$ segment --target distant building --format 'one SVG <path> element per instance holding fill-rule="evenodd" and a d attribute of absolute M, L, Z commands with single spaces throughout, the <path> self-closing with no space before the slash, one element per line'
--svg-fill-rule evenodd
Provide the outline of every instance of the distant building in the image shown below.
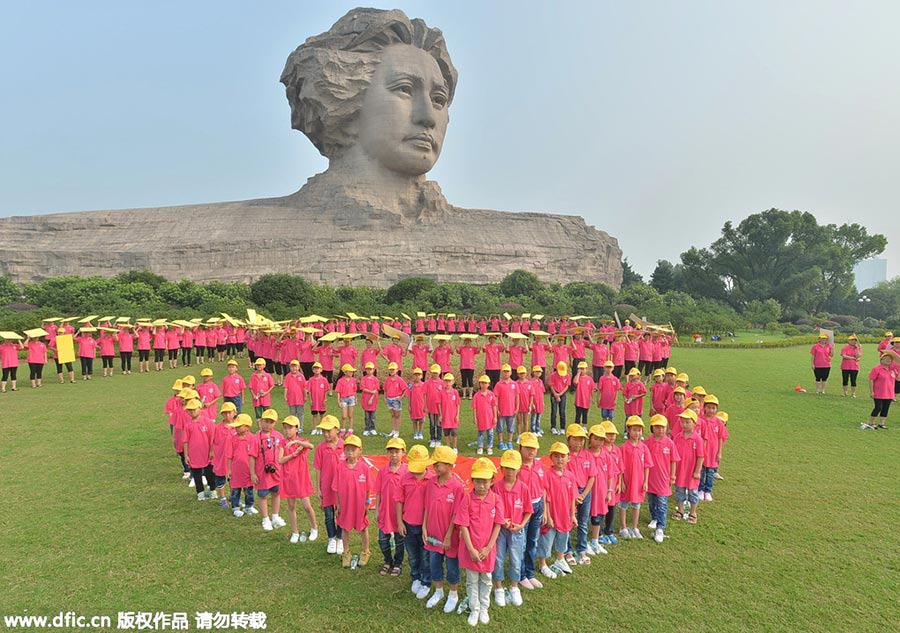
<path fill-rule="evenodd" d="M 865 260 L 858 263 L 854 269 L 855 283 L 857 291 L 862 291 L 873 287 L 882 282 L 887 281 L 887 259 L 875 259 Z"/>

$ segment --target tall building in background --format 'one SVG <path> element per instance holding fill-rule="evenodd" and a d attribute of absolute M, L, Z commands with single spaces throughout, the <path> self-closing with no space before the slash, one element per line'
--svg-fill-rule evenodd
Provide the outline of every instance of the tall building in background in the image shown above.
<path fill-rule="evenodd" d="M 858 292 L 871 288 L 882 282 L 887 281 L 887 260 L 882 258 L 866 260 L 859 262 L 854 269 L 855 281 L 855 285 Z"/>

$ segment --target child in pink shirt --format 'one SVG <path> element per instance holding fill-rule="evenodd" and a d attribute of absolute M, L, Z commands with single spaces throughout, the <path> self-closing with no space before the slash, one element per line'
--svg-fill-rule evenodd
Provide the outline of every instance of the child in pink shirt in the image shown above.
<path fill-rule="evenodd" d="M 620 448 L 621 456 L 621 468 L 618 487 L 621 497 L 619 502 L 620 516 L 620 537 L 627 539 L 639 539 L 643 538 L 638 528 L 639 513 L 646 494 L 649 478 L 649 472 L 653 465 L 653 461 L 648 448 L 642 441 L 644 422 L 636 415 L 632 415 L 626 420 L 627 440 Z M 630 529 L 626 527 L 627 519 L 627 512 L 629 508 L 633 510 Z"/>
<path fill-rule="evenodd" d="M 239 415 L 242 411 L 243 392 L 247 388 L 244 379 L 238 373 L 238 363 L 234 360 L 229 360 L 227 364 L 227 374 L 223 379 L 221 385 L 221 390 L 224 401 L 234 403 Z"/>
<path fill-rule="evenodd" d="M 518 405 L 519 384 L 511 379 L 511 367 L 504 364 L 501 368 L 501 377 L 494 387 L 494 392 L 496 399 L 497 416 L 496 423 L 497 437 L 500 450 L 512 449 L 513 445 L 513 435 L 515 427 L 515 418 Z"/>
<path fill-rule="evenodd" d="M 412 579 L 411 591 L 415 594 L 417 599 L 424 599 L 430 592 L 430 558 L 424 547 L 422 532 L 425 492 L 429 480 L 434 474 L 426 472 L 431 462 L 426 447 L 419 445 L 415 445 L 410 448 L 407 458 L 407 472 L 400 477 L 396 507 L 398 532 L 404 539 L 405 547 L 410 567 L 410 575 Z"/>
<path fill-rule="evenodd" d="M 532 404 L 532 396 L 533 386 L 532 382 L 528 377 L 527 369 L 523 366 L 517 366 L 518 402 L 516 417 L 516 434 L 517 436 L 526 431 L 531 430 L 530 415 Z"/>
<path fill-rule="evenodd" d="M 2 379 L 0 379 L 0 393 L 5 393 L 7 384 L 9 381 L 12 391 L 17 391 L 17 371 L 19 364 L 19 351 L 24 348 L 20 341 L 5 340 L 0 341 L 0 364 L 2 364 Z"/>
<path fill-rule="evenodd" d="M 319 435 L 323 433 L 319 425 L 326 411 L 326 398 L 330 388 L 330 384 L 328 380 L 322 373 L 322 365 L 317 361 L 312 364 L 312 375 L 307 382 L 307 391 L 309 395 L 309 401 L 311 410 L 312 422 L 315 425 L 312 431 L 312 435 Z"/>
<path fill-rule="evenodd" d="M 440 366 L 436 364 L 432 364 L 429 371 L 430 375 L 429 379 L 425 383 L 425 400 L 426 410 L 429 419 L 430 441 L 429 447 L 432 448 L 441 445 L 442 437 L 440 414 L 440 410 L 442 398 L 443 384 L 440 377 Z"/>
<path fill-rule="evenodd" d="M 376 413 L 379 402 L 380 381 L 375 374 L 375 367 L 374 363 L 369 361 L 364 368 L 364 374 L 359 383 L 361 406 L 364 413 L 364 436 L 372 436 L 377 435 L 376 424 Z"/>
<path fill-rule="evenodd" d="M 597 385 L 598 393 L 597 407 L 601 409 L 601 419 L 604 421 L 612 421 L 614 418 L 618 392 L 622 390 L 622 386 L 620 380 L 613 374 L 614 366 L 612 360 L 607 360 L 604 365 L 604 373 L 601 377 Z"/>
<path fill-rule="evenodd" d="M 262 415 L 263 411 L 271 406 L 271 392 L 274 388 L 274 379 L 266 370 L 266 362 L 263 358 L 259 358 L 254 362 L 255 372 L 251 375 L 249 387 L 251 394 L 252 406 L 254 407 L 256 418 L 259 419 Z"/>
<path fill-rule="evenodd" d="M 474 392 L 475 355 L 481 350 L 472 344 L 472 339 L 467 337 L 463 339 L 463 344 L 455 349 L 460 358 L 460 366 L 462 398 L 471 400 Z"/>
<path fill-rule="evenodd" d="M 262 530 L 269 531 L 283 527 L 287 524 L 280 516 L 280 488 L 282 467 L 278 462 L 279 447 L 284 443 L 284 436 L 273 428 L 278 420 L 278 413 L 272 409 L 267 409 L 262 414 L 258 422 L 260 430 L 249 444 L 249 464 L 252 482 L 256 489 L 256 493 L 260 500 L 260 508 L 262 516 Z M 268 497 L 272 496 L 272 515 L 270 519 Z"/>
<path fill-rule="evenodd" d="M 344 439 L 344 448 L 345 460 L 338 463 L 332 488 L 335 494 L 335 502 L 337 514 L 337 524 L 341 531 L 343 544 L 342 567 L 348 569 L 351 565 L 350 536 L 353 531 L 359 532 L 361 539 L 361 551 L 358 561 L 359 566 L 366 566 L 371 556 L 369 545 L 367 506 L 369 491 L 375 489 L 368 466 L 360 458 L 362 450 L 362 443 L 359 437 L 351 434 Z"/>
<path fill-rule="evenodd" d="M 213 441 L 213 424 L 202 415 L 202 406 L 199 400 L 191 399 L 186 402 L 185 408 L 190 418 L 185 422 L 183 430 L 183 452 L 189 465 L 199 501 L 216 498 L 213 489 L 215 478 L 212 465 Z M 212 490 L 207 492 L 205 488 L 204 478 Z"/>
<path fill-rule="evenodd" d="M 441 393 L 441 403 L 440 407 L 441 425 L 444 443 L 450 446 L 456 454 L 458 452 L 457 445 L 458 437 L 460 398 L 459 392 L 454 387 L 455 378 L 453 374 L 447 373 L 443 376 L 444 382 L 444 387 Z"/>
<path fill-rule="evenodd" d="M 477 454 L 481 456 L 484 452 L 484 445 L 487 444 L 487 454 L 492 456 L 493 452 L 494 431 L 496 411 L 496 396 L 490 389 L 490 378 L 486 375 L 482 375 L 479 379 L 479 390 L 473 397 L 471 405 L 474 411 L 474 420 L 477 430 Z"/>
<path fill-rule="evenodd" d="M 464 497 L 454 520 L 459 529 L 462 545 L 459 549 L 459 566 L 466 570 L 468 602 L 470 609 L 468 623 L 473 626 L 479 622 L 489 624 L 489 613 L 492 572 L 497 572 L 495 563 L 498 559 L 497 539 L 503 525 L 507 523 L 501 498 L 491 487 L 496 468 L 488 458 L 478 458 L 472 468 L 473 491 Z M 505 595 L 502 586 L 494 594 L 499 597 Z M 497 601 L 499 607 L 505 604 L 504 599 Z M 500 573 L 502 579 L 502 561 L 500 561 Z M 516 587 L 520 605 L 522 599 Z"/>
<path fill-rule="evenodd" d="M 464 487 L 459 478 L 454 476 L 452 471 L 458 457 L 448 446 L 437 446 L 432 456 L 433 466 L 436 476 L 428 482 L 425 493 L 425 508 L 423 518 L 423 538 L 430 560 L 431 578 L 435 591 L 426 603 L 426 608 L 433 608 L 444 599 L 444 568 L 446 564 L 447 581 L 450 586 L 444 609 L 444 613 L 450 613 L 456 608 L 458 601 L 458 585 L 460 577 L 458 556 L 459 546 L 459 533 L 453 522 L 453 517 L 458 514 L 464 495 Z"/>
<path fill-rule="evenodd" d="M 571 574 L 572 570 L 564 557 L 569 546 L 571 530 L 576 523 L 576 499 L 578 492 L 574 479 L 566 468 L 569 457 L 569 448 L 563 442 L 555 442 L 550 449 L 551 468 L 546 474 L 546 496 L 545 500 L 546 532 L 542 529 L 542 535 L 538 546 L 537 559 L 543 574 L 551 579 L 564 574 Z M 555 548 L 556 559 L 552 567 L 548 567 L 546 562 Z"/>
<path fill-rule="evenodd" d="M 566 468 L 575 482 L 577 491 L 576 500 L 576 547 L 574 551 L 570 540 L 566 553 L 566 560 L 570 565 L 583 564 L 590 564 L 590 559 L 588 553 L 588 538 L 592 501 L 592 492 L 597 474 L 595 457 L 584 447 L 588 435 L 580 424 L 570 424 L 566 430 L 566 438 L 569 451 L 569 458 Z M 586 374 L 583 378 L 589 378 Z"/>
<path fill-rule="evenodd" d="M 254 507 L 254 491 L 250 473 L 249 458 L 253 437 L 249 430 L 253 420 L 246 414 L 238 414 L 232 423 L 227 426 L 236 432 L 230 437 L 226 452 L 227 470 L 226 476 L 229 481 L 231 492 L 230 499 L 233 514 L 237 519 L 247 514 L 253 515 L 259 513 Z M 240 498 L 243 491 L 245 504 L 241 507 Z"/>
<path fill-rule="evenodd" d="M 519 583 L 522 579 L 523 558 L 526 539 L 525 529 L 530 521 L 533 511 L 529 486 L 518 477 L 523 463 L 521 454 L 514 450 L 507 450 L 502 454 L 500 464 L 504 477 L 493 486 L 493 491 L 499 496 L 503 519 L 497 541 L 497 556 L 492 575 L 495 587 L 495 602 L 500 606 L 505 606 L 506 602 L 503 583 L 505 561 L 509 560 L 510 597 L 513 606 L 522 606 L 522 597 Z"/>
<path fill-rule="evenodd" d="M 345 364 L 341 367 L 342 377 L 338 379 L 335 389 L 338 395 L 341 413 L 341 430 L 343 434 L 353 434 L 354 418 L 353 420 L 356 401 L 356 396 L 358 389 L 358 382 L 355 376 L 355 368 L 349 364 Z"/>
<path fill-rule="evenodd" d="M 307 456 L 309 451 L 314 448 L 312 443 L 298 435 L 300 421 L 296 416 L 290 415 L 283 419 L 284 441 L 279 444 L 277 458 L 282 470 L 280 497 L 287 500 L 291 530 L 290 543 L 294 544 L 302 541 L 298 528 L 296 504 L 299 499 L 311 525 L 308 541 L 315 541 L 318 535 L 317 520 L 309 499 L 314 491 L 310 476 Z"/>
<path fill-rule="evenodd" d="M 665 528 L 667 527 L 668 499 L 672 492 L 672 487 L 676 480 L 676 467 L 680 459 L 675 443 L 666 434 L 668 422 L 664 415 L 656 414 L 649 420 L 652 434 L 645 443 L 650 452 L 653 464 L 650 470 L 647 491 L 651 520 L 648 527 L 654 531 L 654 540 L 661 544 L 665 537 Z"/>
<path fill-rule="evenodd" d="M 606 554 L 607 550 L 602 546 L 610 542 L 604 538 L 601 544 L 600 532 L 610 505 L 617 475 L 611 465 L 611 458 L 609 452 L 604 450 L 605 430 L 602 424 L 595 424 L 588 431 L 588 452 L 594 457 L 596 474 L 591 494 L 590 511 L 590 539 L 587 550 L 588 554 Z"/>
<path fill-rule="evenodd" d="M 335 522 L 335 513 L 336 497 L 333 489 L 338 465 L 345 458 L 343 448 L 344 442 L 339 438 L 340 423 L 336 417 L 330 414 L 323 416 L 317 427 L 323 434 L 323 441 L 316 447 L 313 462 L 313 466 L 317 473 L 316 486 L 324 516 L 328 542 L 326 550 L 328 554 L 343 554 L 343 542 L 340 529 Z"/>
<path fill-rule="evenodd" d="M 650 386 L 651 401 L 650 412 L 651 416 L 658 414 L 664 414 L 669 403 L 669 399 L 671 394 L 671 387 L 664 382 L 664 372 L 661 368 L 653 371 L 653 381 Z"/>
<path fill-rule="evenodd" d="M 596 385 L 591 376 L 587 374 L 587 363 L 581 360 L 578 365 L 576 374 L 573 378 L 573 383 L 575 386 L 575 423 L 587 426 L 588 422 L 588 414 L 594 389 Z"/>
<path fill-rule="evenodd" d="M 402 463 L 402 458 L 405 453 L 405 441 L 401 438 L 390 438 L 385 448 L 390 460 L 379 470 L 375 480 L 376 510 L 378 529 L 378 544 L 384 559 L 384 563 L 379 573 L 383 576 L 399 577 L 401 573 L 405 547 L 405 539 L 399 528 L 397 506 L 401 488 L 400 483 L 408 468 Z M 392 538 L 394 543 L 394 550 L 390 549 Z"/>
<path fill-rule="evenodd" d="M 543 370 L 540 366 L 536 365 L 532 367 L 532 377 L 530 381 L 531 402 L 530 407 L 530 431 L 538 437 L 542 437 L 543 433 L 541 427 L 541 417 L 545 408 L 545 398 L 546 388 L 543 379 Z"/>
<path fill-rule="evenodd" d="M 391 417 L 391 437 L 399 437 L 400 433 L 402 402 L 402 398 L 407 395 L 407 386 L 405 382 L 397 373 L 398 365 L 394 362 L 388 363 L 388 375 L 384 382 L 383 389 L 386 404 Z"/>
<path fill-rule="evenodd" d="M 230 506 L 225 494 L 225 485 L 227 481 L 228 466 L 227 461 L 228 446 L 235 431 L 229 426 L 234 420 L 236 416 L 236 408 L 233 403 L 224 403 L 220 410 L 220 419 L 214 424 L 212 449 L 213 455 L 212 463 L 215 480 L 215 488 L 218 499 L 219 506 L 226 510 Z"/>
<path fill-rule="evenodd" d="M 705 396 L 703 408 L 704 410 L 703 417 L 705 421 L 701 433 L 706 449 L 699 487 L 699 500 L 714 501 L 711 493 L 718 469 L 720 456 L 723 444 L 722 431 L 725 427 L 716 415 L 718 408 L 718 399 L 712 393 Z"/>
<path fill-rule="evenodd" d="M 412 379 L 407 388 L 407 395 L 409 402 L 409 413 L 413 426 L 414 432 L 413 439 L 423 439 L 424 420 L 426 413 L 425 400 L 425 384 L 422 380 L 422 370 L 415 367 L 412 371 Z"/>
<path fill-rule="evenodd" d="M 306 378 L 300 370 L 300 362 L 296 359 L 292 359 L 289 365 L 289 371 L 284 377 L 284 398 L 289 410 L 289 414 L 297 418 L 299 422 L 298 434 L 302 434 L 304 427 L 304 408 L 306 400 L 307 384 Z"/>
<path fill-rule="evenodd" d="M 676 511 L 674 518 L 678 520 L 684 517 L 688 523 L 695 524 L 697 520 L 697 509 L 699 498 L 698 490 L 705 451 L 703 440 L 694 429 L 697 418 L 696 413 L 689 409 L 685 409 L 679 416 L 681 420 L 682 432 L 673 438 L 680 460 L 676 466 Z M 685 516 L 685 502 L 690 504 L 690 514 Z"/>
<path fill-rule="evenodd" d="M 639 416 L 643 415 L 644 397 L 647 394 L 646 387 L 641 380 L 641 372 L 636 368 L 632 368 L 628 373 L 628 380 L 623 387 L 624 411 L 626 416 Z"/>

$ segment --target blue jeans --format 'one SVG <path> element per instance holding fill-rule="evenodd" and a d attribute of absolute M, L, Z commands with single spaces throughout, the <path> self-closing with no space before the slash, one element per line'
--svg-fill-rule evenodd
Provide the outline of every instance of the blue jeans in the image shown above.
<path fill-rule="evenodd" d="M 487 447 L 493 447 L 494 441 L 494 429 L 490 429 L 485 431 L 479 430 L 477 433 L 477 443 L 478 447 L 484 446 L 485 436 L 487 436 Z"/>
<path fill-rule="evenodd" d="M 252 486 L 244 488 L 232 488 L 230 498 L 232 509 L 240 507 L 240 499 L 242 491 L 243 491 L 245 502 L 245 508 L 253 507 L 254 503 L 254 488 Z"/>
<path fill-rule="evenodd" d="M 665 530 L 667 526 L 668 500 L 669 496 L 664 496 L 648 493 L 647 496 L 651 519 L 656 520 L 657 524 L 657 528 Z"/>
<path fill-rule="evenodd" d="M 224 397 L 223 402 L 232 402 L 235 406 L 238 414 L 242 413 L 242 395 L 235 396 L 229 397 Z"/>
<path fill-rule="evenodd" d="M 378 544 L 384 558 L 385 564 L 395 567 L 401 567 L 404 555 L 404 537 L 398 532 L 392 533 L 385 533 L 379 529 L 378 536 Z M 391 535 L 394 539 L 394 552 L 391 551 Z"/>
<path fill-rule="evenodd" d="M 566 426 L 566 402 L 567 394 L 563 393 L 558 403 L 551 395 L 550 401 L 551 407 L 551 428 L 553 429 L 557 428 L 557 415 L 558 413 L 560 424 L 559 428 L 564 429 Z"/>
<path fill-rule="evenodd" d="M 541 413 L 531 413 L 530 419 L 531 419 L 530 425 L 530 429 L 532 433 L 537 433 L 541 431 L 540 425 L 541 419 Z"/>
<path fill-rule="evenodd" d="M 561 532 L 552 527 L 547 533 L 540 536 L 537 552 L 537 557 L 542 558 L 550 558 L 554 550 L 558 553 L 564 553 L 570 540 L 571 531 Z"/>
<path fill-rule="evenodd" d="M 576 533 L 576 551 L 579 555 L 585 553 L 587 546 L 587 539 L 590 520 L 590 513 L 592 492 L 589 491 L 585 496 L 583 501 L 580 505 L 576 505 L 576 514 L 577 524 L 575 529 Z M 568 545 L 567 553 L 572 553 L 571 539 Z M 579 488 L 579 494 L 584 493 L 584 488 Z"/>
<path fill-rule="evenodd" d="M 496 430 L 498 434 L 506 433 L 509 434 L 514 434 L 516 417 L 514 416 L 498 416 L 496 424 Z"/>
<path fill-rule="evenodd" d="M 325 506 L 323 510 L 327 534 L 328 538 L 341 538 L 342 534 L 341 528 L 337 527 L 335 519 L 336 517 L 335 506 L 331 506 Z"/>
<path fill-rule="evenodd" d="M 534 578 L 536 573 L 535 566 L 536 551 L 540 534 L 540 526 L 544 511 L 544 502 L 542 498 L 538 503 L 532 503 L 533 514 L 527 525 L 523 530 L 526 534 L 523 560 L 520 574 L 520 578 Z"/>
<path fill-rule="evenodd" d="M 709 493 L 712 491 L 714 480 L 714 476 L 718 469 L 717 467 L 707 467 L 703 466 L 701 470 L 701 474 L 699 486 L 699 491 Z"/>
<path fill-rule="evenodd" d="M 442 441 L 442 435 L 441 418 L 440 414 L 428 414 L 429 424 L 430 440 L 437 441 Z"/>
<path fill-rule="evenodd" d="M 504 581 L 504 567 L 508 555 L 509 561 L 509 579 L 513 582 L 521 581 L 521 572 L 526 536 L 524 529 L 514 533 L 505 528 L 501 528 L 496 544 L 497 548 L 497 554 L 492 575 L 493 581 Z"/>
<path fill-rule="evenodd" d="M 455 585 L 459 583 L 460 577 L 460 570 L 458 558 L 453 558 L 443 553 L 430 551 L 425 550 L 429 557 L 432 582 L 444 580 L 444 561 L 446 561 L 447 575 L 447 582 L 451 585 Z"/>
<path fill-rule="evenodd" d="M 427 556 L 428 552 L 424 548 L 424 544 L 422 536 L 422 526 L 405 523 L 407 534 L 404 541 L 407 556 L 409 560 L 410 570 L 410 575 L 413 581 L 419 580 L 422 585 L 431 586 L 430 560 Z"/>

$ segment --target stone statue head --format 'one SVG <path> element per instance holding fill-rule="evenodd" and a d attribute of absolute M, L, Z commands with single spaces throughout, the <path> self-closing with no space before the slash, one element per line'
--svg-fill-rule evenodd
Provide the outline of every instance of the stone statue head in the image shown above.
<path fill-rule="evenodd" d="M 448 120 L 448 110 L 457 84 L 457 73 L 450 59 L 441 30 L 427 27 L 422 19 L 410 19 L 400 10 L 354 9 L 343 17 L 326 33 L 309 38 L 289 56 L 281 77 L 292 112 L 292 127 L 304 133 L 331 163 L 351 156 L 399 174 L 419 177 L 432 168 L 440 153 Z"/>

